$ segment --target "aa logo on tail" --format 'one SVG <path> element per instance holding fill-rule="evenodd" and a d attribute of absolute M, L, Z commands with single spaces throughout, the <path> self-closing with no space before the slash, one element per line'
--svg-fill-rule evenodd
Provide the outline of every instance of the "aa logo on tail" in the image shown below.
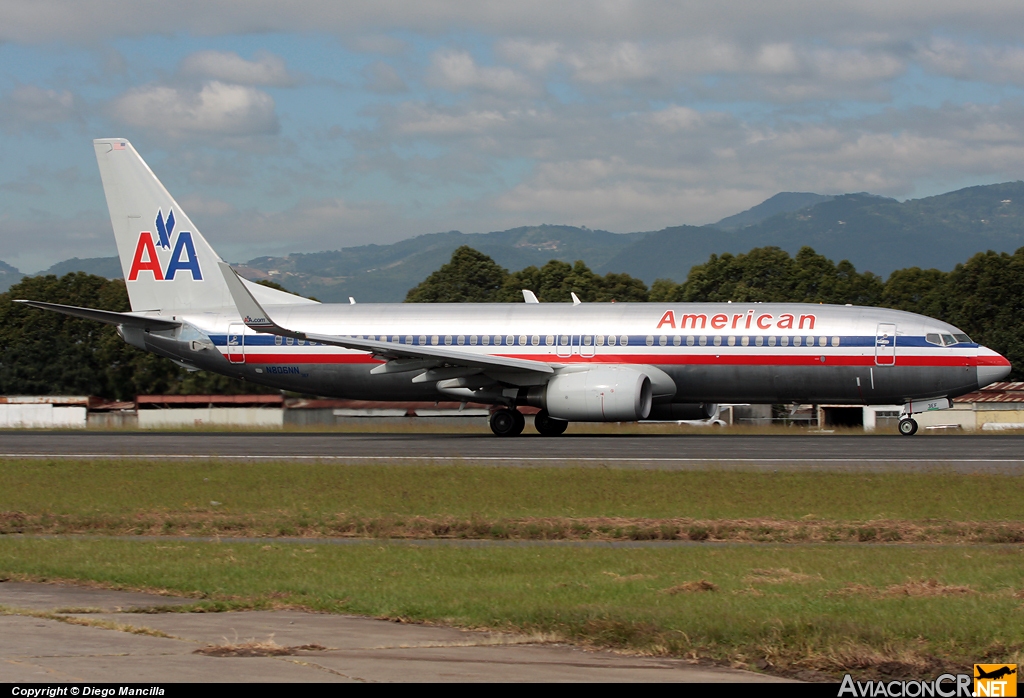
<path fill-rule="evenodd" d="M 178 272 L 189 271 L 193 280 L 199 281 L 203 278 L 191 231 L 179 231 L 175 238 L 173 234 L 175 222 L 173 211 L 169 211 L 165 222 L 162 211 L 158 210 L 155 220 L 155 226 L 158 237 L 155 244 L 152 231 L 140 231 L 127 281 L 137 281 L 141 272 L 151 272 L 155 281 L 173 280 Z M 157 251 L 157 245 L 162 251 L 171 250 L 172 236 L 174 240 L 173 248 L 165 265 Z"/>

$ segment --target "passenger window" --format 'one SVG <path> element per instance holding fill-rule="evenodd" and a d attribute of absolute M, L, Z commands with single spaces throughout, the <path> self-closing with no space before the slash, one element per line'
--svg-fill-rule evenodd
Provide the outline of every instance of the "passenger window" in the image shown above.
<path fill-rule="evenodd" d="M 654 337 L 650 335 L 649 334 L 646 338 L 646 345 L 649 346 L 653 346 L 654 342 Z"/>
<path fill-rule="evenodd" d="M 941 346 L 942 344 L 939 334 L 935 333 L 929 333 L 925 335 L 925 341 L 928 343 L 937 345 Z"/>
<path fill-rule="evenodd" d="M 780 345 L 784 347 L 789 345 L 789 341 L 787 340 L 789 340 L 788 336 L 783 336 L 781 337 L 780 338 Z"/>
<path fill-rule="evenodd" d="M 519 345 L 522 346 L 526 346 L 527 344 L 527 337 L 526 335 L 523 335 L 519 336 Z"/>
<path fill-rule="evenodd" d="M 663 335 L 659 337 L 659 345 L 662 346 L 666 346 L 668 342 L 668 337 Z"/>
<path fill-rule="evenodd" d="M 749 337 L 744 335 L 741 339 L 741 346 L 745 347 L 749 345 Z"/>
<path fill-rule="evenodd" d="M 538 335 L 533 335 L 531 338 L 531 344 L 534 346 L 538 346 L 540 343 L 540 336 Z"/>
<path fill-rule="evenodd" d="M 608 345 L 611 346 L 615 346 L 616 344 L 616 337 L 613 335 L 609 335 L 608 338 Z"/>
<path fill-rule="evenodd" d="M 755 345 L 759 347 L 763 345 L 764 339 L 762 336 L 756 336 L 755 339 Z"/>
<path fill-rule="evenodd" d="M 478 341 L 478 337 L 476 335 L 472 335 L 469 339 L 471 347 L 477 345 Z"/>
<path fill-rule="evenodd" d="M 595 339 L 595 342 L 596 346 L 603 346 L 605 342 L 605 336 L 603 335 L 597 335 Z"/>
<path fill-rule="evenodd" d="M 620 338 L 620 344 L 623 346 L 628 346 L 629 342 L 629 337 L 626 335 L 622 335 Z"/>
<path fill-rule="evenodd" d="M 514 346 L 515 342 L 515 337 L 510 335 L 506 337 L 506 345 L 509 346 Z"/>
<path fill-rule="evenodd" d="M 686 342 L 687 346 L 693 346 L 694 344 L 694 336 L 687 336 Z"/>
<path fill-rule="evenodd" d="M 413 344 L 413 340 L 412 336 L 405 336 L 405 342 L 408 346 Z"/>
<path fill-rule="evenodd" d="M 840 337 L 836 336 L 833 336 L 831 340 L 831 345 L 832 347 L 836 347 L 840 346 Z"/>
<path fill-rule="evenodd" d="M 769 337 L 768 338 L 768 346 L 773 347 L 777 344 L 777 340 L 775 336 L 771 336 Z"/>
<path fill-rule="evenodd" d="M 275 345 L 279 346 L 282 345 L 282 338 L 280 335 L 276 335 L 274 340 L 275 344 Z"/>
<path fill-rule="evenodd" d="M 716 335 L 713 339 L 713 342 L 714 346 L 720 346 L 722 342 L 722 338 L 720 335 Z"/>
<path fill-rule="evenodd" d="M 675 335 L 677 336 L 674 336 L 672 341 L 673 345 L 677 347 L 681 345 L 681 338 L 679 335 Z"/>
<path fill-rule="evenodd" d="M 702 346 L 706 346 L 707 344 L 707 337 L 705 336 L 700 336 L 699 341 L 699 345 Z"/>
<path fill-rule="evenodd" d="M 728 346 L 733 347 L 731 346 L 735 346 L 736 342 L 736 337 L 731 335 L 728 339 Z"/>
<path fill-rule="evenodd" d="M 481 341 L 482 345 L 486 346 L 490 344 L 490 336 L 488 335 L 485 335 L 481 336 Z"/>
<path fill-rule="evenodd" d="M 427 344 L 427 340 L 426 336 L 422 335 L 421 334 L 418 338 L 418 344 L 422 346 Z"/>
<path fill-rule="evenodd" d="M 548 346 L 552 346 L 554 343 L 554 336 L 551 335 L 547 335 L 545 339 L 545 344 Z"/>
<path fill-rule="evenodd" d="M 799 336 L 795 336 L 793 339 L 793 346 L 797 347 L 801 346 L 802 342 L 802 338 Z"/>

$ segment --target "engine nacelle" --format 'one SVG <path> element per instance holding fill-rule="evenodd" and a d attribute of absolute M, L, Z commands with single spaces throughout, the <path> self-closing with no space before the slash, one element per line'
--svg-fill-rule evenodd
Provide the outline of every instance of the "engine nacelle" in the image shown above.
<path fill-rule="evenodd" d="M 706 403 L 668 403 L 654 405 L 647 419 L 653 420 L 674 421 L 705 420 L 710 419 L 718 413 L 718 405 Z"/>
<path fill-rule="evenodd" d="M 580 371 L 563 373 L 555 376 L 546 385 L 528 389 L 524 402 L 545 409 L 552 418 L 573 421 L 638 421 L 646 418 L 651 411 L 653 391 L 650 378 L 645 374 L 630 367 L 607 366 Z"/>

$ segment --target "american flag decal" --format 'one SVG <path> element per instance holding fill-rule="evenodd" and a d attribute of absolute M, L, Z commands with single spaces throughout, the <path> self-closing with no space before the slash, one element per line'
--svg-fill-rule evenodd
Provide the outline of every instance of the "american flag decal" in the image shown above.
<path fill-rule="evenodd" d="M 118 141 L 120 142 L 115 142 L 113 145 L 113 149 L 116 150 L 125 150 L 125 142 L 122 142 Z"/>

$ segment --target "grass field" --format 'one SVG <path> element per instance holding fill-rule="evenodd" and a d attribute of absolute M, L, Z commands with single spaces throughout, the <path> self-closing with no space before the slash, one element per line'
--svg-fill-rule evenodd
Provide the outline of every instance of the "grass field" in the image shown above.
<path fill-rule="evenodd" d="M 1024 661 L 1024 523 L 1021 512 L 1024 478 L 993 474 L 670 471 L 587 468 L 506 468 L 448 465 L 356 465 L 279 463 L 27 460 L 0 461 L 0 533 L 90 533 L 53 538 L 0 536 L 0 577 L 77 580 L 193 595 L 204 610 L 292 605 L 319 610 L 548 633 L 574 642 L 718 661 L 792 675 L 922 676 L 940 668 L 961 670 L 973 661 Z M 386 538 L 592 539 L 589 545 L 411 545 Z M 171 540 L 163 534 L 265 536 L 265 541 L 232 544 Z M 610 549 L 601 539 L 685 539 L 710 542 Z M 280 536 L 368 538 L 350 545 L 274 542 Z M 104 540 L 102 534 L 144 534 L 150 539 Z"/>
<path fill-rule="evenodd" d="M 635 549 L 615 549 L 558 545 L 499 547 L 431 546 L 370 542 L 355 545 L 243 544 L 4 538 L 0 540 L 0 568 L 7 574 L 39 579 L 83 579 L 121 587 L 163 589 L 194 596 L 204 610 L 298 606 L 317 610 L 546 633 L 565 640 L 650 653 L 704 658 L 791 675 L 809 670 L 833 677 L 847 670 L 861 676 L 922 675 L 941 670 L 964 670 L 974 661 L 1024 661 L 1024 594 L 1021 577 L 1024 553 L 1019 546 L 936 547 L 738 546 L 713 547 L 696 545 Z"/>

